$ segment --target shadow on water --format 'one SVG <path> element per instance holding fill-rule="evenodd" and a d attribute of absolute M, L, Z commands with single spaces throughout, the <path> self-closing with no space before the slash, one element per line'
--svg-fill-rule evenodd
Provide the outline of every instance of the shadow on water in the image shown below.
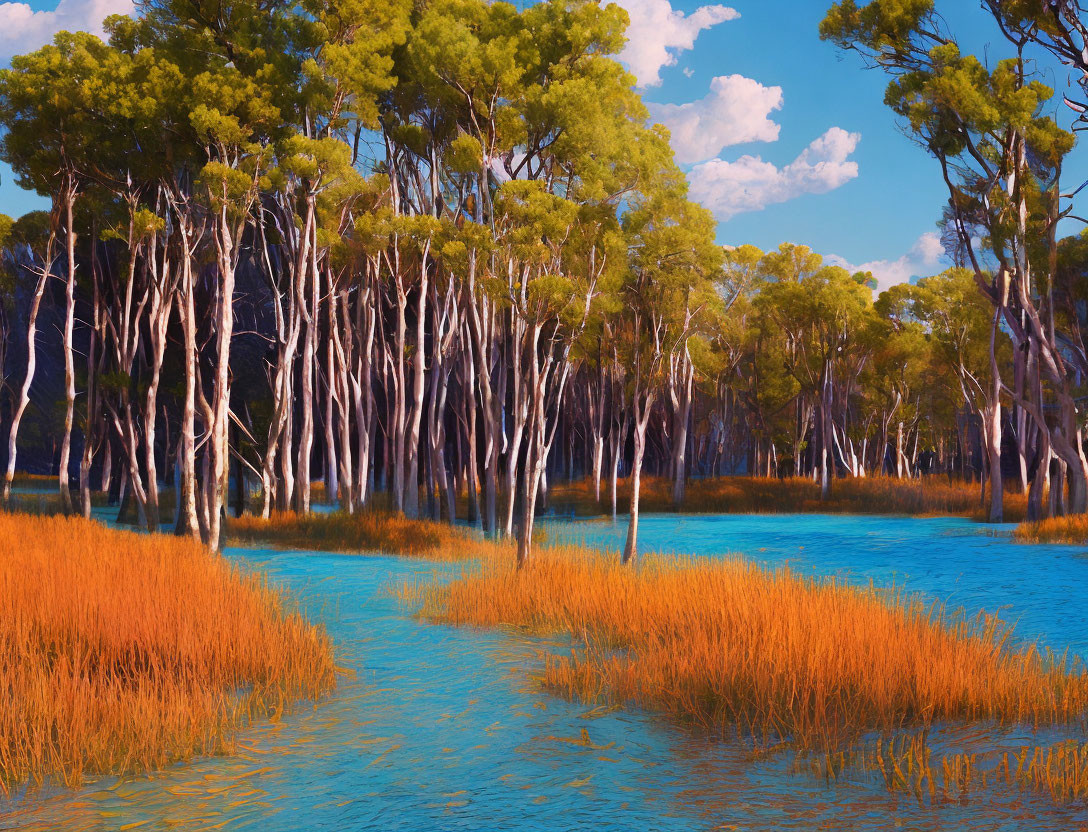
<path fill-rule="evenodd" d="M 360 830 L 686 830 L 699 829 L 774 830 L 959 830 L 1088 829 L 1088 809 L 1001 790 L 935 806 L 886 790 L 878 777 L 857 773 L 832 783 L 798 770 L 789 754 L 757 755 L 743 742 L 706 736 L 642 713 L 568 702 L 541 693 L 533 678 L 546 649 L 563 651 L 566 645 L 516 634 L 423 624 L 388 592 L 388 586 L 457 572 L 460 567 L 390 558 L 230 549 L 228 556 L 247 562 L 300 595 L 305 612 L 324 621 L 337 643 L 339 661 L 352 671 L 333 696 L 316 707 L 246 731 L 231 757 L 198 760 L 149 778 L 101 779 L 76 792 L 39 795 L 29 803 L 0 806 L 0 828 L 95 830 L 149 829 Z M 808 516 L 646 517 L 640 533 L 645 548 L 705 554 L 742 553 L 771 566 L 788 562 L 794 570 L 922 592 L 970 609 L 1003 607 L 1003 617 L 1018 621 L 1020 635 L 1088 655 L 1083 613 L 1088 606 L 1088 562 L 1073 547 L 1019 546 L 963 520 Z M 601 522 L 551 523 L 553 534 L 615 547 L 624 530 Z M 1011 731 L 987 731 L 987 739 L 1014 748 L 1041 738 Z M 933 746 L 962 744 L 966 729 L 934 734 Z"/>

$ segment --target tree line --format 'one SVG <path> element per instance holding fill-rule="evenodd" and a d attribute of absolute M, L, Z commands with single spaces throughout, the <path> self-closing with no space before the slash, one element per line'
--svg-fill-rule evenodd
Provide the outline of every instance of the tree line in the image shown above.
<path fill-rule="evenodd" d="M 143 524 L 161 527 L 164 483 L 175 482 L 174 529 L 218 547 L 232 482 L 241 508 L 252 489 L 260 512 L 310 511 L 315 479 L 349 513 L 380 502 L 411 516 L 469 520 L 490 533 L 517 537 L 519 563 L 530 558 L 533 526 L 550 481 L 585 476 L 616 505 L 619 477 L 631 483 L 625 561 L 636 557 L 640 475 L 646 470 L 670 478 L 678 506 L 690 477 L 738 473 L 813 476 L 828 496 L 837 476 L 944 474 L 981 479 L 994 520 L 1001 517 L 1003 446 L 1010 446 L 1035 515 L 1088 509 L 1088 475 L 1076 402 L 1085 364 L 1082 341 L 1084 242 L 1057 238 L 1056 221 L 1070 213 L 1057 179 L 1074 140 L 1044 111 L 1049 95 L 1020 56 L 989 70 L 934 33 L 941 27 L 931 4 L 898 0 L 835 4 L 820 32 L 894 73 L 888 101 L 939 164 L 950 190 L 941 225 L 957 268 L 877 294 L 870 274 L 852 274 L 799 244 L 771 251 L 718 245 L 713 217 L 688 198 L 686 178 L 615 56 L 623 46 L 627 14 L 614 5 L 550 0 L 526 8 L 469 0 L 414 4 L 368 0 L 260 0 L 224 6 L 204 0 L 151 0 L 136 17 L 109 18 L 106 39 L 68 32 L 0 72 L 0 152 L 24 186 L 49 198 L 51 209 L 0 222 L 5 277 L 0 329 L 6 502 L 19 462 L 19 438 L 32 402 L 42 345 L 58 341 L 64 367 L 56 417 L 58 490 L 63 510 L 90 514 L 92 493 L 117 473 Z M 1060 52 L 1056 28 L 1040 29 L 993 3 L 1011 42 Z M 44 307 L 55 308 L 56 332 L 38 327 Z M 1080 20 L 1063 5 L 1058 20 Z"/>

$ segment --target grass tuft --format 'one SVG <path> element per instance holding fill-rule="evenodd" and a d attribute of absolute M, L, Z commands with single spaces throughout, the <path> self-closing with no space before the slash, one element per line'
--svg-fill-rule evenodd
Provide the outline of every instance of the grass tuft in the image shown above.
<path fill-rule="evenodd" d="M 321 514 L 276 513 L 266 520 L 250 514 L 230 519 L 227 528 L 228 537 L 234 542 L 245 545 L 260 544 L 280 547 L 362 554 L 388 554 L 422 558 L 439 561 L 456 561 L 493 557 L 514 552 L 509 543 L 487 540 L 471 529 L 428 520 L 414 520 L 390 511 L 371 509 L 352 514 L 341 512 Z"/>
<path fill-rule="evenodd" d="M 230 751 L 233 733 L 257 717 L 278 717 L 293 701 L 316 698 L 334 686 L 335 670 L 330 642 L 324 631 L 307 623 L 279 592 L 187 539 L 112 530 L 85 519 L 0 514 L 0 684 L 6 704 L 0 712 L 0 783 L 4 787 L 52 780 L 74 785 L 90 774 L 143 772 L 194 756 Z"/>
<path fill-rule="evenodd" d="M 1084 544 L 1088 543 L 1088 515 L 1079 514 L 1051 518 L 1035 522 L 1021 523 L 1014 532 L 1014 540 L 1025 543 L 1045 543 Z"/>

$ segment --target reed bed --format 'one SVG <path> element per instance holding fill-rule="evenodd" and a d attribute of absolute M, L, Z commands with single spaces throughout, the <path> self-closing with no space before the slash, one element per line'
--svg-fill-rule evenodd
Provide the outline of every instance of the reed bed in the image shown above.
<path fill-rule="evenodd" d="M 830 500 L 821 500 L 819 484 L 808 478 L 725 477 L 688 481 L 683 502 L 678 508 L 672 501 L 672 480 L 659 477 L 642 477 L 639 508 L 646 512 L 729 513 L 791 513 L 953 515 L 984 519 L 979 484 L 933 476 L 907 479 L 876 477 L 838 479 L 834 481 Z M 552 505 L 584 515 L 598 515 L 611 511 L 607 484 L 602 483 L 601 500 L 595 499 L 592 480 L 558 483 L 550 487 L 549 500 Z M 1012 522 L 1026 514 L 1026 495 L 1008 490 L 1005 494 L 1005 517 Z M 618 509 L 624 511 L 630 496 L 630 483 L 621 479 L 618 490 Z"/>
<path fill-rule="evenodd" d="M 1051 518 L 1035 522 L 1021 523 L 1014 532 L 1014 540 L 1025 543 L 1043 543 L 1084 544 L 1088 543 L 1088 515 L 1078 514 Z"/>
<path fill-rule="evenodd" d="M 83 519 L 0 514 L 0 685 L 6 704 L 0 712 L 0 782 L 5 790 L 23 783 L 61 782 L 73 786 L 90 774 L 143 772 L 194 756 L 229 751 L 234 733 L 254 718 L 279 715 L 295 701 L 319 697 L 334 685 L 336 671 L 328 635 L 303 619 L 282 594 L 189 540 L 113 530 Z"/>
<path fill-rule="evenodd" d="M 281 547 L 363 554 L 388 554 L 422 558 L 439 561 L 456 561 L 507 556 L 512 559 L 515 551 L 509 542 L 487 540 L 471 529 L 428 520 L 409 519 L 392 511 L 371 509 L 352 514 L 341 512 L 321 514 L 276 513 L 266 520 L 250 514 L 230 519 L 226 528 L 229 538 L 239 544 L 257 544 Z"/>
<path fill-rule="evenodd" d="M 1034 725 L 1066 723 L 1081 719 L 1088 708 L 1088 676 L 1080 665 L 1012 642 L 1012 632 L 993 617 L 970 618 L 893 594 L 803 578 L 785 569 L 771 572 L 745 562 L 650 558 L 637 570 L 619 565 L 616 559 L 576 550 L 550 550 L 520 571 L 495 561 L 430 591 L 421 611 L 433 621 L 488 627 L 509 626 L 572 634 L 582 643 L 567 655 L 551 655 L 546 662 L 542 682 L 553 691 L 579 700 L 629 703 L 722 733 L 737 732 L 767 746 L 786 741 L 797 749 L 830 751 L 844 748 L 870 732 L 893 733 L 946 721 L 985 721 Z"/>

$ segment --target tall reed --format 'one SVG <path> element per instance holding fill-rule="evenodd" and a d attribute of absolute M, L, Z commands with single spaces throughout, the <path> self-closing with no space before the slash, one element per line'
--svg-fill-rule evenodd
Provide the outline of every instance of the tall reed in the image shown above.
<path fill-rule="evenodd" d="M 229 750 L 233 733 L 254 717 L 277 716 L 295 700 L 316 698 L 334 686 L 335 670 L 330 642 L 324 631 L 306 622 L 281 593 L 189 540 L 116 531 L 82 519 L 0 514 L 0 685 L 6 705 L 0 710 L 0 782 L 5 786 L 52 779 L 73 785 L 89 774 L 135 772 L 157 768 L 179 759 Z"/>
<path fill-rule="evenodd" d="M 572 634 L 582 643 L 568 654 L 548 657 L 543 682 L 558 693 L 584 700 L 634 704 L 721 732 L 738 732 L 766 744 L 786 741 L 802 749 L 836 750 L 874 730 L 888 734 L 937 722 L 982 720 L 1033 725 L 1072 722 L 1088 711 L 1088 676 L 1078 664 L 1043 654 L 1032 646 L 1014 647 L 1010 630 L 993 617 L 966 618 L 932 605 L 875 590 L 804 578 L 784 569 L 771 572 L 745 562 L 650 558 L 638 570 L 620 566 L 614 558 L 573 550 L 548 550 L 522 571 L 494 561 L 428 593 L 422 613 L 434 621 L 490 627 L 509 625 Z"/>

